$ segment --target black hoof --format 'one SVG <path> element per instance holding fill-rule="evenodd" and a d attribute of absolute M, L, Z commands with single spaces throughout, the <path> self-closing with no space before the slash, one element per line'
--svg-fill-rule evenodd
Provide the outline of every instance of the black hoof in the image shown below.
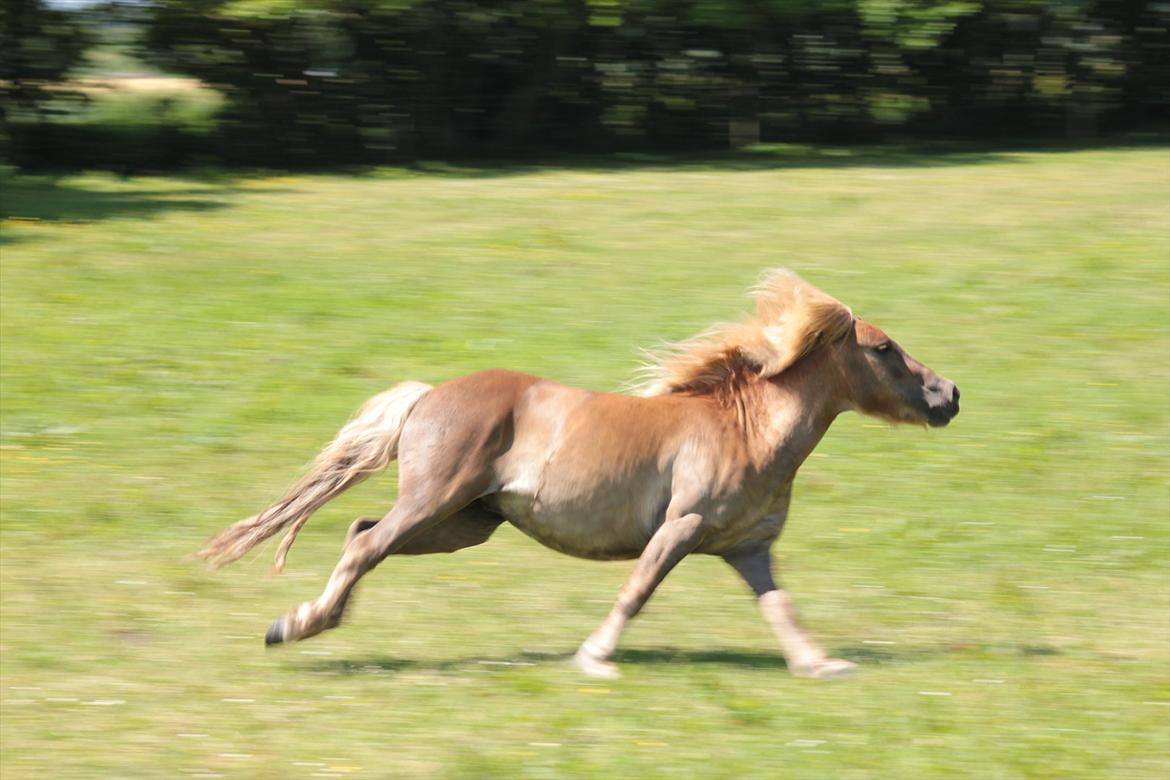
<path fill-rule="evenodd" d="M 284 643 L 283 619 L 279 618 L 272 623 L 267 632 L 265 638 L 265 644 L 268 646 Z"/>

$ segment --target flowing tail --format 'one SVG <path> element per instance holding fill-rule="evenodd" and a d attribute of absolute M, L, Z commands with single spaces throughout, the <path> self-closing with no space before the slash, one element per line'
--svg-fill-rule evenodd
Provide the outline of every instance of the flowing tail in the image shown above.
<path fill-rule="evenodd" d="M 370 399 L 342 429 L 332 443 L 322 451 L 307 474 L 289 490 L 286 496 L 258 514 L 233 524 L 210 541 L 197 555 L 217 567 L 236 561 L 259 543 L 291 525 L 277 551 L 273 572 L 282 571 L 288 551 L 301 528 L 318 508 L 345 490 L 387 467 L 396 458 L 401 431 L 414 406 L 433 387 L 419 382 L 404 382 Z"/>

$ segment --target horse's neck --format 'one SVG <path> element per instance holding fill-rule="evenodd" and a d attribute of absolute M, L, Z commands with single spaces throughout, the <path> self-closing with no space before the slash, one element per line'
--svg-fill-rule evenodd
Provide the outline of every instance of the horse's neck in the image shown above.
<path fill-rule="evenodd" d="M 826 358 L 810 356 L 780 377 L 758 385 L 751 401 L 751 416 L 756 421 L 750 434 L 754 459 L 761 471 L 766 471 L 772 479 L 789 480 L 815 448 L 829 428 L 840 410 L 831 366 Z"/>

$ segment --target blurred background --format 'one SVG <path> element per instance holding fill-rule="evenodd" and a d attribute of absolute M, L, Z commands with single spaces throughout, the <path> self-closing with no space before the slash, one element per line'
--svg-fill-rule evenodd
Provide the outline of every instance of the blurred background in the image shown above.
<path fill-rule="evenodd" d="M 1165 128 L 1170 115 L 1170 6 L 1157 2 L 909 0 L 661 0 L 525 0 L 478 3 L 446 0 L 260 0 L 91 3 L 84 0 L 13 0 L 5 4 L 0 56 L 0 81 L 5 91 L 3 130 L 8 158 L 21 166 L 98 165 L 136 169 L 210 163 L 269 165 L 403 162 L 423 158 L 630 150 L 728 149 L 763 142 L 867 143 L 927 139 L 1091 141 L 1125 132 Z"/>
<path fill-rule="evenodd" d="M 1170 3 L 877 0 L 413 2 L 6 2 L 0 11 L 0 778 L 726 778 L 731 779 L 1150 778 L 1170 773 Z M 946 430 L 918 430 L 844 414 L 802 468 L 776 564 L 812 635 L 861 670 L 842 685 L 792 679 L 747 590 L 720 559 L 685 559 L 622 638 L 619 681 L 583 679 L 567 660 L 608 611 L 632 564 L 580 561 L 547 550 L 506 526 L 485 545 L 448 556 L 393 557 L 364 579 L 339 630 L 266 652 L 262 637 L 271 619 L 320 593 L 352 519 L 386 512 L 396 497 L 393 470 L 322 508 L 302 532 L 283 576 L 266 577 L 274 544 L 216 573 L 191 557 L 212 534 L 276 500 L 363 400 L 406 378 L 435 383 L 487 367 L 509 367 L 592 389 L 618 391 L 635 375 L 642 351 L 736 317 L 762 269 L 784 265 L 847 304 L 963 389 L 963 412 Z"/>

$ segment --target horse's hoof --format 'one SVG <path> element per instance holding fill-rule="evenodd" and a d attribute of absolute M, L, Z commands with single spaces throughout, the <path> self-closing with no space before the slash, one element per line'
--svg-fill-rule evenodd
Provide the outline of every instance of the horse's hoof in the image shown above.
<path fill-rule="evenodd" d="M 580 649 L 575 655 L 573 659 L 574 666 L 588 676 L 600 679 L 614 680 L 620 678 L 621 674 L 617 666 L 613 663 L 596 658 Z"/>
<path fill-rule="evenodd" d="M 856 664 L 842 659 L 834 659 L 830 658 L 819 661 L 795 671 L 797 676 L 821 680 L 827 680 L 843 678 L 851 675 L 857 668 Z"/>
<path fill-rule="evenodd" d="M 265 643 L 267 647 L 285 642 L 284 629 L 284 618 L 277 618 L 270 626 L 265 636 Z"/>

